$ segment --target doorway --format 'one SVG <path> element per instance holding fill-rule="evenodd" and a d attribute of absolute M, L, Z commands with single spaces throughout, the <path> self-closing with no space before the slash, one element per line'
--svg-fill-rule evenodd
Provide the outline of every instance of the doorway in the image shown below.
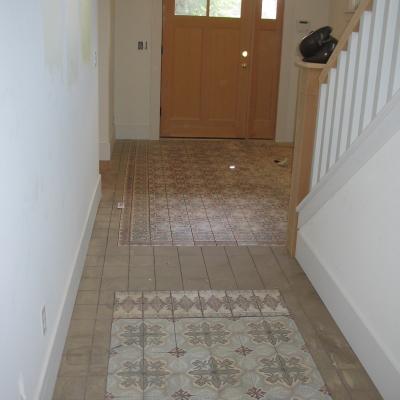
<path fill-rule="evenodd" d="M 249 138 L 274 139 L 275 135 L 282 35 L 283 7 L 283 0 L 164 0 L 163 21 L 162 89 L 161 96 L 161 137 L 202 138 Z"/>

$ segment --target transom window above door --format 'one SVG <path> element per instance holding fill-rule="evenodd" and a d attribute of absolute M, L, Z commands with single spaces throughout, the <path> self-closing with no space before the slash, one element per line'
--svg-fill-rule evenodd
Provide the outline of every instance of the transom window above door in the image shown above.
<path fill-rule="evenodd" d="M 196 16 L 228 18 L 241 18 L 242 0 L 175 0 L 175 15 L 186 16 Z"/>
<path fill-rule="evenodd" d="M 262 3 L 262 17 L 260 18 L 265 19 L 276 20 L 277 18 L 278 4 L 278 0 L 263 0 Z"/>

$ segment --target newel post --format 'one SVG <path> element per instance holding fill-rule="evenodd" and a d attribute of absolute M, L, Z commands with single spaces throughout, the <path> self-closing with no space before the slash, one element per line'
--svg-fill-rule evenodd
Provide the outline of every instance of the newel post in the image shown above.
<path fill-rule="evenodd" d="M 323 64 L 306 63 L 299 60 L 295 63 L 299 70 L 299 78 L 297 99 L 296 122 L 294 142 L 294 152 L 292 178 L 288 218 L 288 248 L 291 255 L 295 256 L 297 237 L 298 215 L 296 209 L 298 205 L 310 191 L 311 173 L 317 115 L 319 96 L 319 79 L 322 69 L 327 65 Z"/>

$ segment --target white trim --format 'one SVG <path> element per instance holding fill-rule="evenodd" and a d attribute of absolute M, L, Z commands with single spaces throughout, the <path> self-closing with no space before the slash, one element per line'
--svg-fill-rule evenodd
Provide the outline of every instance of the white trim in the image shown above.
<path fill-rule="evenodd" d="M 99 157 L 101 161 L 106 161 L 110 160 L 111 156 L 111 144 L 107 142 L 100 142 L 99 147 Z"/>
<path fill-rule="evenodd" d="M 337 191 L 346 184 L 353 175 L 381 148 L 398 132 L 400 125 L 400 90 L 395 95 L 375 118 L 372 122 L 356 140 L 348 150 L 311 191 L 307 197 L 301 202 L 297 208 L 299 215 L 299 228 L 305 224 L 328 200 L 332 198 Z"/>
<path fill-rule="evenodd" d="M 115 140 L 113 137 L 110 142 L 100 142 L 99 145 L 99 157 L 100 161 L 107 161 L 111 160 L 111 157 L 115 142 Z"/>
<path fill-rule="evenodd" d="M 71 317 L 82 273 L 90 239 L 98 207 L 101 197 L 101 177 L 99 175 L 93 195 L 91 200 L 86 219 L 81 236 L 70 278 L 63 297 L 63 304 L 59 313 L 56 325 L 55 333 L 50 340 L 49 350 L 46 356 L 45 368 L 41 376 L 38 394 L 33 398 L 37 400 L 51 400 L 53 393 L 64 346 L 68 331 Z"/>
<path fill-rule="evenodd" d="M 148 138 L 152 140 L 158 140 L 160 137 L 160 118 L 161 96 L 161 65 L 162 61 L 161 59 L 162 37 L 162 19 L 163 15 L 162 1 L 158 0 L 152 0 L 152 10 L 151 17 L 152 15 L 151 28 L 151 52 L 150 93 L 150 129 Z"/>
<path fill-rule="evenodd" d="M 340 285 L 329 271 L 329 265 L 324 265 L 317 252 L 306 239 L 303 233 L 300 231 L 298 236 L 296 257 L 302 267 L 316 290 L 348 341 L 384 398 L 388 400 L 397 400 L 400 392 L 400 374 L 391 358 L 389 351 L 382 346 L 378 336 L 364 318 L 362 313 L 353 303 L 350 296 L 341 289 Z"/>
<path fill-rule="evenodd" d="M 116 133 L 116 138 L 122 140 L 127 140 L 142 139 L 146 140 L 151 139 L 151 129 L 150 125 L 146 124 L 136 124 L 132 125 L 115 125 Z"/>

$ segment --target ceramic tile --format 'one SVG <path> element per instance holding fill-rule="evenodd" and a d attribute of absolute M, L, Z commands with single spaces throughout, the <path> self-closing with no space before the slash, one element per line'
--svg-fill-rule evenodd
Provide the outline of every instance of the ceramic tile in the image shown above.
<path fill-rule="evenodd" d="M 228 317 L 232 316 L 232 313 L 229 301 L 225 291 L 208 290 L 210 291 L 200 291 L 199 293 L 201 305 L 204 317 Z"/>
<path fill-rule="evenodd" d="M 112 327 L 110 359 L 108 370 L 107 391 L 109 398 L 121 398 L 157 400 L 165 399 L 176 400 L 224 400 L 263 399 L 330 400 L 331 398 L 299 331 L 290 316 L 282 315 L 286 308 L 280 301 L 280 291 L 210 291 L 118 293 L 115 309 L 120 311 L 126 301 L 130 304 L 124 308 L 130 312 L 133 299 L 145 299 L 144 304 L 153 303 L 148 313 L 142 313 L 142 318 L 114 319 Z M 275 316 L 262 316 L 258 304 L 263 305 L 265 313 L 278 312 Z M 231 307 L 236 311 L 236 317 L 230 314 Z M 164 313 L 170 318 L 162 318 L 160 313 Z M 175 318 L 171 318 L 171 303 L 173 311 Z"/>
<path fill-rule="evenodd" d="M 261 290 L 254 290 L 253 293 L 259 308 L 263 316 L 285 315 L 289 315 L 289 312 L 279 291 L 280 290 L 267 290 L 269 291 Z"/>
<path fill-rule="evenodd" d="M 261 312 L 257 302 L 252 291 L 250 290 L 244 290 L 242 291 L 227 291 L 227 296 L 228 296 L 233 315 L 234 316 L 261 316 Z"/>
<path fill-rule="evenodd" d="M 198 291 L 183 291 L 181 292 L 171 292 L 172 303 L 173 307 L 173 312 L 174 318 L 195 317 L 201 317 L 202 315 L 200 300 Z"/>
<path fill-rule="evenodd" d="M 121 196 L 125 206 L 121 213 L 118 240 L 120 245 L 150 245 L 205 246 L 228 242 L 234 245 L 275 244 L 285 242 L 290 182 L 291 148 L 267 144 L 233 141 L 196 141 L 175 140 L 177 141 L 129 141 L 124 144 L 126 153 L 124 175 L 124 186 Z M 289 160 L 288 167 L 283 168 L 274 164 L 276 158 Z M 235 171 L 228 169 L 233 159 L 237 167 Z M 100 219 L 97 224 L 109 224 L 107 217 L 104 222 Z M 111 172 L 105 171 L 104 176 L 108 176 Z"/>
<path fill-rule="evenodd" d="M 116 292 L 115 297 L 114 318 L 143 318 L 143 299 L 142 292 Z"/>
<path fill-rule="evenodd" d="M 172 318 L 173 315 L 172 310 L 172 302 L 171 293 L 168 291 L 164 292 L 144 292 L 143 297 L 143 308 L 144 318 Z"/>

